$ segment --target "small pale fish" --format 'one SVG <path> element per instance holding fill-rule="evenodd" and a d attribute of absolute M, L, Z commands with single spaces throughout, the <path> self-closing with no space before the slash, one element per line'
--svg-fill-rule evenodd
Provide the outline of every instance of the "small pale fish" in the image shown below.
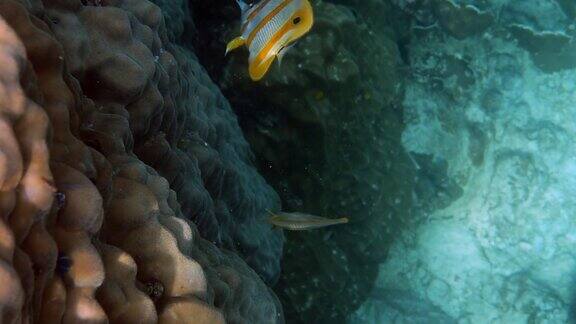
<path fill-rule="evenodd" d="M 314 229 L 339 224 L 348 223 L 348 218 L 344 217 L 336 219 L 332 219 L 298 212 L 283 212 L 273 213 L 269 211 L 270 215 L 269 222 L 274 226 L 288 230 L 298 231 Z"/>
<path fill-rule="evenodd" d="M 241 17 L 242 23 L 241 34 L 227 44 L 226 53 L 245 45 L 249 51 L 249 74 L 252 80 L 256 81 L 261 79 L 267 72 L 276 57 L 280 63 L 282 58 L 294 43 L 298 39 L 307 33 L 313 25 L 313 10 L 308 0 L 262 0 L 255 4 L 249 5 L 241 0 L 236 0 L 241 10 Z"/>

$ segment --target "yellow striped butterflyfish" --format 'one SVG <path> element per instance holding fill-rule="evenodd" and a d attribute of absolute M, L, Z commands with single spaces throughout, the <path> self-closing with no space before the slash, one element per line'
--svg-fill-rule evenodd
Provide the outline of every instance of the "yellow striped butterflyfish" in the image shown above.
<path fill-rule="evenodd" d="M 241 0 L 236 0 L 241 11 L 241 19 L 242 23 L 241 34 L 227 44 L 226 53 L 244 45 L 249 49 L 249 74 L 252 80 L 256 81 L 261 79 L 267 72 L 275 58 L 280 62 L 284 54 L 296 41 L 310 30 L 313 24 L 313 12 L 312 7 L 308 0 L 262 0 L 257 3 L 249 5 Z"/>

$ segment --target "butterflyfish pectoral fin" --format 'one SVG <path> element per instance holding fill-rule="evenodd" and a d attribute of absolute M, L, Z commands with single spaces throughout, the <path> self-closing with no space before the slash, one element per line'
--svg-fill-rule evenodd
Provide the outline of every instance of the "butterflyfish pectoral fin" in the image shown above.
<path fill-rule="evenodd" d="M 278 67 L 281 67 L 282 66 L 282 62 L 285 54 L 285 52 L 281 52 L 283 51 L 279 52 L 276 56 L 277 61 L 278 63 Z"/>
<path fill-rule="evenodd" d="M 281 48 L 276 56 L 277 56 L 278 64 L 280 67 L 284 57 L 288 51 L 289 50 L 293 47 L 295 43 L 291 43 L 293 44 L 290 44 Z"/>
<path fill-rule="evenodd" d="M 238 48 L 239 47 L 243 46 L 245 43 L 245 39 L 240 36 L 238 36 L 232 40 L 227 44 L 226 49 L 225 55 L 226 55 L 231 51 Z"/>
<path fill-rule="evenodd" d="M 276 56 L 277 62 L 278 62 L 278 66 L 281 67 L 283 58 L 285 54 L 284 48 L 282 48 L 278 53 Z"/>

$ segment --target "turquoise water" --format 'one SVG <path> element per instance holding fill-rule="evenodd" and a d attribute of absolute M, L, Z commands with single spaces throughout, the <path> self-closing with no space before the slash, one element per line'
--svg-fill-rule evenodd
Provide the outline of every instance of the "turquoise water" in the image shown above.
<path fill-rule="evenodd" d="M 576 3 L 568 0 L 504 0 L 482 1 L 450 0 L 355 0 L 314 1 L 315 27 L 257 84 L 246 77 L 246 52 L 224 57 L 216 55 L 237 32 L 238 10 L 231 1 L 215 1 L 209 6 L 199 0 L 191 1 L 199 58 L 233 106 L 261 173 L 279 195 L 283 209 L 333 217 L 345 215 L 351 219 L 349 224 L 302 233 L 286 232 L 281 277 L 270 283 L 281 300 L 288 323 L 564 323 L 569 321 L 574 298 L 576 223 L 574 219 L 576 184 L 575 144 L 576 126 Z"/>

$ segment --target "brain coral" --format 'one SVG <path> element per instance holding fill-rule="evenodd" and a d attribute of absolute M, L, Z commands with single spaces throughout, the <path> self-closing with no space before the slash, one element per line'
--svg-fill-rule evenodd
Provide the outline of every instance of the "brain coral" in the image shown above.
<path fill-rule="evenodd" d="M 276 196 L 255 173 L 249 162 L 249 152 L 226 102 L 207 78 L 189 51 L 169 42 L 162 14 L 156 5 L 144 0 L 108 1 L 51 0 L 39 1 L 2 0 L 0 4 L 0 150 L 0 317 L 2 323 L 36 322 L 95 323 L 282 323 L 282 310 L 276 298 L 256 273 L 235 253 L 215 246 L 213 242 L 231 247 L 234 240 L 238 239 L 238 249 L 265 278 L 272 280 L 277 276 L 282 237 L 258 224 L 258 209 L 276 203 Z M 199 225 L 210 242 L 201 237 L 195 223 Z M 254 224 L 253 236 L 247 234 Z"/>

